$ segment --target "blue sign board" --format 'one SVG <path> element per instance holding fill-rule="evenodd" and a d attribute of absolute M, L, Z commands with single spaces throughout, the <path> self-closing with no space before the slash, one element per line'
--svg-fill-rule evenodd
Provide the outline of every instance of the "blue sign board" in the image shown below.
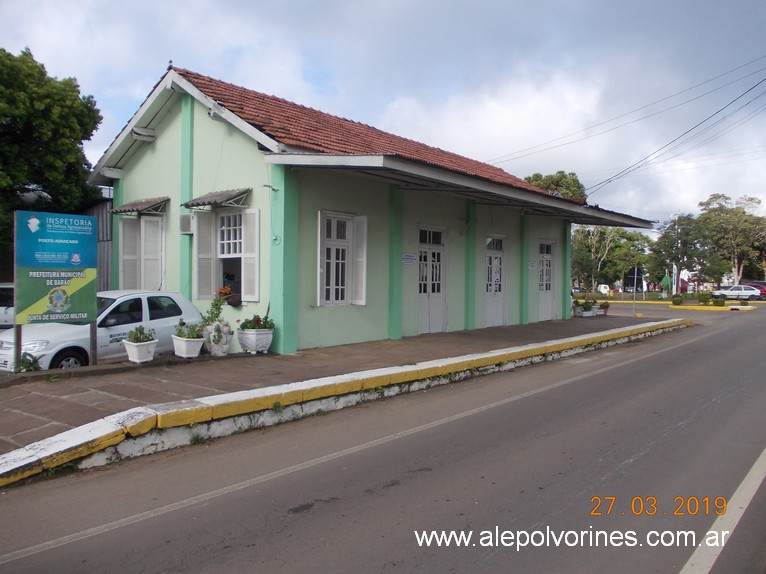
<path fill-rule="evenodd" d="M 54 321 L 71 322 L 88 322 L 96 319 L 97 223 L 97 217 L 41 212 L 17 211 L 15 221 L 15 296 L 16 324 L 23 324 Z"/>

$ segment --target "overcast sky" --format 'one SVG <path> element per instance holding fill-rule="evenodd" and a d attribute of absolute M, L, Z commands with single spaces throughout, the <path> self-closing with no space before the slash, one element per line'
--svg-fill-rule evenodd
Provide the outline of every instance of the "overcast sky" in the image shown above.
<path fill-rule="evenodd" d="M 766 112 L 766 42 L 766 2 L 762 0 L 369 0 L 284 0 L 275 3 L 252 0 L 24 0 L 0 0 L 0 47 L 16 55 L 27 46 L 53 77 L 76 77 L 83 93 L 93 95 L 105 119 L 93 139 L 84 146 L 93 165 L 134 113 L 172 60 L 174 65 L 271 94 L 500 166 L 520 178 L 536 173 L 575 172 L 590 192 L 588 203 L 663 223 L 677 213 L 698 213 L 698 203 L 714 193 L 761 198 L 766 215 Z"/>

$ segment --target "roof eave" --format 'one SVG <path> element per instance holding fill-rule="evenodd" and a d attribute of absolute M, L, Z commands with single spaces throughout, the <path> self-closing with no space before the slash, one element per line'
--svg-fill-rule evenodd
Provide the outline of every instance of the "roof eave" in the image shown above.
<path fill-rule="evenodd" d="M 266 155 L 265 163 L 305 168 L 350 169 L 396 181 L 404 189 L 450 193 L 464 196 L 478 203 L 484 202 L 515 207 L 521 209 L 526 213 L 560 218 L 580 224 L 641 228 L 651 229 L 654 222 L 621 213 L 579 204 L 574 201 L 531 191 L 442 168 L 405 159 L 397 156 L 380 154 L 349 155 L 296 153 L 275 153 Z"/>
<path fill-rule="evenodd" d="M 145 138 L 138 139 L 134 135 L 134 130 L 139 131 L 156 128 L 167 110 L 167 105 L 176 93 L 187 93 L 208 109 L 208 115 L 212 120 L 223 121 L 232 125 L 272 152 L 280 150 L 280 144 L 207 96 L 174 70 L 169 70 L 155 87 L 147 98 L 95 165 L 89 177 L 89 182 L 94 185 L 111 185 L 119 172 L 115 171 L 122 168 L 141 145 L 150 145 L 150 141 Z"/>

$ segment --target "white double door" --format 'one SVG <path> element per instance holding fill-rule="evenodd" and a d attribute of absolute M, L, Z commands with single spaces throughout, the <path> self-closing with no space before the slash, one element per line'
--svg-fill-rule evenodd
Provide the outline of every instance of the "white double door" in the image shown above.
<path fill-rule="evenodd" d="M 506 324 L 506 314 L 507 302 L 505 252 L 505 239 L 496 237 L 488 237 L 486 242 L 485 265 L 485 327 L 501 326 Z"/>
<path fill-rule="evenodd" d="M 419 252 L 418 309 L 418 334 L 441 332 L 445 331 L 446 325 L 445 252 L 444 246 L 421 246 Z"/>
<path fill-rule="evenodd" d="M 552 320 L 554 317 L 554 269 L 553 263 L 554 259 L 554 254 L 553 250 L 554 246 L 552 242 L 539 242 L 539 296 L 538 321 Z"/>

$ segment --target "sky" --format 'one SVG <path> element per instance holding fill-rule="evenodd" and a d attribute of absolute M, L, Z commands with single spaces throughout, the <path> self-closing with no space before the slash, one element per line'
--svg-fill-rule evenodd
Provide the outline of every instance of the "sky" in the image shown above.
<path fill-rule="evenodd" d="M 587 189 L 589 204 L 663 223 L 678 214 L 699 214 L 699 203 L 715 193 L 759 198 L 766 215 L 766 185 L 763 170 L 766 159 L 766 2 L 759 0 L 285 0 L 273 3 L 256 0 L 24 0 L 0 0 L 0 48 L 17 55 L 27 47 L 52 77 L 76 77 L 83 95 L 93 95 L 104 118 L 95 136 L 83 145 L 89 161 L 94 165 L 166 71 L 168 63 L 289 100 L 496 165 L 521 178 L 537 173 L 575 172 Z"/>

